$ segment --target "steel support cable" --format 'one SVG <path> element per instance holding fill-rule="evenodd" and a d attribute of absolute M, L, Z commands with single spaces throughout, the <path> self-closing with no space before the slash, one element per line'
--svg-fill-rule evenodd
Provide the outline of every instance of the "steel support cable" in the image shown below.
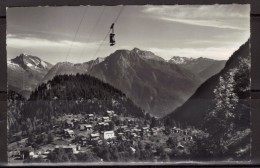
<path fill-rule="evenodd" d="M 109 34 L 110 32 L 110 30 L 109 30 L 105 37 L 101 42 L 99 46 L 94 55 L 94 57 L 92 57 L 92 59 L 95 58 L 98 52 L 102 46 L 105 40 Z M 124 8 L 124 7 L 123 5 L 119 12 L 116 18 L 113 23 L 115 24 L 118 20 L 120 15 L 121 15 L 122 12 Z"/>
<path fill-rule="evenodd" d="M 88 7 L 87 5 L 82 16 L 79 24 L 73 38 L 72 43 L 71 43 L 68 51 L 66 57 L 66 61 L 67 63 L 67 59 L 71 51 L 72 45 L 73 47 L 73 42 L 74 42 L 76 38 L 80 27 L 85 16 L 86 12 L 88 8 Z"/>
<path fill-rule="evenodd" d="M 68 51 L 66 57 L 66 61 L 67 63 L 67 59 L 71 51 L 72 45 L 73 47 L 73 42 L 74 42 L 78 33 L 79 29 L 81 25 L 85 15 L 88 8 L 88 7 L 87 5 L 82 16 L 79 24 L 73 38 L 72 43 L 71 43 Z M 67 96 L 67 88 L 65 88 L 64 92 L 65 90 L 65 101 L 67 102 L 68 101 Z M 57 67 L 59 68 L 62 66 Z"/>
<path fill-rule="evenodd" d="M 86 43 L 88 43 L 96 29 L 98 24 L 99 24 L 100 21 L 102 16 L 103 16 L 104 10 L 105 10 L 105 6 L 103 6 L 103 8 L 101 12 L 98 17 L 98 19 L 92 30 L 87 39 Z M 82 56 L 85 51 L 85 49 L 84 47 L 77 62 L 79 62 Z"/>

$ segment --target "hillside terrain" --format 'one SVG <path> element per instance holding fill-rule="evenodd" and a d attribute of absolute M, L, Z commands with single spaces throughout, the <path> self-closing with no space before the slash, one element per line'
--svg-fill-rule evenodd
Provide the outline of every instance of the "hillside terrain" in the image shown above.
<path fill-rule="evenodd" d="M 163 119 L 166 125 L 170 126 L 174 125 L 176 121 L 190 125 L 192 125 L 203 130 L 209 134 L 209 137 L 202 140 L 197 141 L 201 150 L 199 150 L 196 156 L 203 158 L 214 158 L 218 160 L 224 160 L 228 158 L 230 160 L 250 160 L 251 144 L 251 131 L 250 114 L 251 110 L 250 103 L 251 99 L 250 94 L 250 90 L 251 86 L 250 81 L 250 73 L 251 63 L 249 47 L 249 40 L 237 50 L 230 58 L 221 72 L 215 75 L 201 85 L 197 90 L 185 103 Z"/>
<path fill-rule="evenodd" d="M 245 59 L 249 57 L 249 42 L 248 42 L 243 45 L 235 52 L 233 54 L 229 59 L 226 64 L 223 70 L 222 70 L 217 74 L 213 76 L 203 83 L 196 91 L 183 105 L 179 107 L 166 117 L 170 122 L 171 119 L 175 119 L 183 122 L 187 122 L 191 124 L 196 126 L 200 126 L 202 124 L 202 120 L 208 111 L 209 105 L 215 97 L 214 91 L 218 85 L 220 77 L 227 74 L 230 70 L 235 68 L 239 68 L 240 64 L 240 60 L 245 58 Z M 240 80 L 235 82 L 244 82 L 246 81 L 242 81 L 242 79 L 237 79 Z"/>
<path fill-rule="evenodd" d="M 36 123 L 39 121 L 43 124 L 44 123 L 49 124 L 50 120 L 54 119 L 65 114 L 87 114 L 91 113 L 100 114 L 104 113 L 108 109 L 115 110 L 119 111 L 119 115 L 140 117 L 140 118 L 144 117 L 143 110 L 134 104 L 130 99 L 126 97 L 124 93 L 117 89 L 105 83 L 94 77 L 87 75 L 82 75 L 78 74 L 76 75 L 61 75 L 54 77 L 54 79 L 46 83 L 41 84 L 35 91 L 33 91 L 28 101 L 24 105 L 21 114 L 22 120 L 27 122 L 20 123 L 21 127 L 37 127 Z"/>

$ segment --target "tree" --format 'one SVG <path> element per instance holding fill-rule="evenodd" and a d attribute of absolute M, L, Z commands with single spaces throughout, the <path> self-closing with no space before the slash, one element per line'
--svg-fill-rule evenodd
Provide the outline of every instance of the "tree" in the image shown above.
<path fill-rule="evenodd" d="M 235 133 L 239 130 L 244 129 L 249 127 L 250 109 L 248 108 L 249 104 L 247 100 L 251 97 L 249 92 L 250 88 L 250 78 L 249 74 L 250 64 L 249 58 L 244 58 L 239 60 L 239 68 L 232 68 L 225 74 L 219 78 L 219 82 L 217 86 L 214 91 L 214 101 L 209 109 L 210 112 L 206 115 L 205 119 L 206 119 L 204 126 L 207 130 L 210 135 L 206 140 L 211 144 L 211 152 L 214 152 L 214 155 L 218 155 L 220 156 L 227 152 L 228 150 L 225 145 Z"/>
<path fill-rule="evenodd" d="M 234 91 L 235 82 L 234 80 L 234 76 L 237 71 L 237 69 L 233 69 L 229 71 L 227 75 L 223 77 L 221 76 L 219 79 L 219 83 L 214 91 L 215 98 L 214 99 L 214 104 L 210 113 L 208 114 L 207 119 L 207 125 L 206 127 L 210 129 L 208 130 L 211 134 L 216 135 L 223 134 L 220 139 L 222 141 L 225 139 L 221 139 L 232 131 L 233 127 L 233 122 L 235 115 L 235 111 L 238 101 L 238 97 Z"/>
<path fill-rule="evenodd" d="M 178 141 L 176 136 L 172 137 L 169 137 L 167 141 L 166 142 L 168 146 L 173 147 L 177 146 Z"/>
<path fill-rule="evenodd" d="M 85 152 L 83 153 L 79 153 L 77 156 L 77 161 L 80 162 L 96 162 L 100 160 L 98 157 L 91 152 Z"/>
<path fill-rule="evenodd" d="M 149 113 L 146 113 L 145 118 L 145 119 L 150 121 L 151 119 L 151 117 Z"/>
<path fill-rule="evenodd" d="M 54 138 L 53 134 L 51 133 L 49 133 L 48 136 L 48 142 L 51 143 L 53 142 Z"/>
<path fill-rule="evenodd" d="M 152 117 L 151 122 L 150 128 L 151 126 L 151 128 L 159 126 L 158 125 L 158 123 L 155 117 Z"/>
<path fill-rule="evenodd" d="M 163 152 L 161 155 L 160 160 L 164 162 L 169 162 L 170 160 L 170 158 L 166 152 Z"/>
<path fill-rule="evenodd" d="M 115 124 L 112 120 L 109 124 L 109 128 L 110 130 L 114 130 L 115 126 Z"/>

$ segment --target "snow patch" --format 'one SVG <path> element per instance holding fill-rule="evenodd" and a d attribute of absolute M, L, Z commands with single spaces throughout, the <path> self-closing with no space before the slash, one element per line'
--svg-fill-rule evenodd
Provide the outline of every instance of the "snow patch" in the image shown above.
<path fill-rule="evenodd" d="M 29 67 L 35 66 L 33 65 L 32 64 L 27 62 L 26 65 Z"/>
<path fill-rule="evenodd" d="M 168 62 L 171 62 L 177 64 L 185 64 L 190 61 L 191 61 L 195 60 L 193 58 L 189 58 L 183 57 L 175 56 L 171 58 Z"/>
<path fill-rule="evenodd" d="M 41 61 L 41 65 L 45 68 L 47 67 L 47 64 L 43 61 Z"/>
<path fill-rule="evenodd" d="M 21 67 L 17 64 L 12 62 L 13 61 L 8 60 L 7 63 L 9 68 L 14 69 L 20 68 Z"/>
<path fill-rule="evenodd" d="M 36 65 L 39 65 L 40 63 L 40 61 L 36 59 L 31 59 L 33 58 L 29 59 Z"/>

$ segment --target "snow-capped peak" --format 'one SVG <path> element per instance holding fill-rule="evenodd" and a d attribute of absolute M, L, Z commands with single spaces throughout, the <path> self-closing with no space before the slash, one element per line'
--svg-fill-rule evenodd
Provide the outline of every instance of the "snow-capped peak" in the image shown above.
<path fill-rule="evenodd" d="M 51 64 L 48 63 L 43 61 L 39 58 L 35 56 L 30 55 L 25 53 L 23 53 L 21 54 L 15 58 L 10 60 L 9 62 L 8 60 L 8 64 L 15 64 L 19 66 L 24 69 L 29 69 L 27 68 L 39 70 L 42 69 L 47 69 L 51 68 Z"/>
<path fill-rule="evenodd" d="M 25 53 L 21 53 L 20 56 L 29 56 L 29 54 Z"/>
<path fill-rule="evenodd" d="M 168 62 L 174 63 L 177 64 L 184 64 L 188 62 L 189 61 L 195 60 L 192 58 L 183 57 L 177 56 L 175 56 L 171 58 Z"/>

